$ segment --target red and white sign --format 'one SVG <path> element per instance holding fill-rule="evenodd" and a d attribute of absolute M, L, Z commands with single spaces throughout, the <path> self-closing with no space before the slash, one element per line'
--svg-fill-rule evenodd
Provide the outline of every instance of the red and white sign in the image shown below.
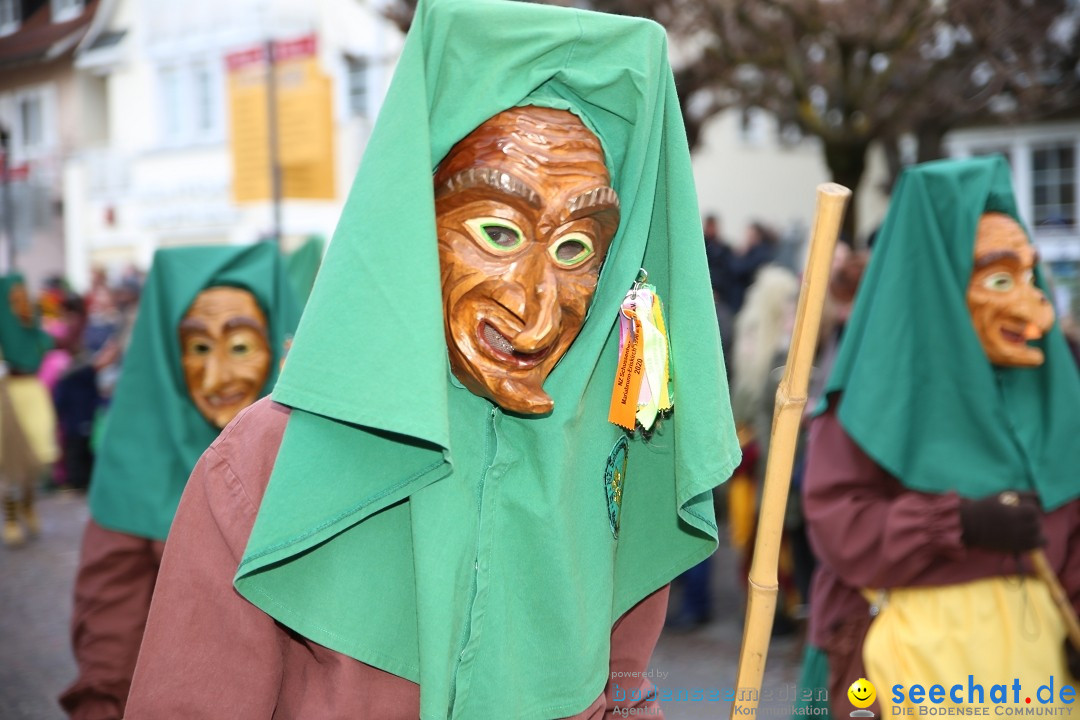
<path fill-rule="evenodd" d="M 8 182 L 25 182 L 29 177 L 30 171 L 29 164 L 25 162 L 18 165 L 6 166 L 7 159 L 2 151 L 0 151 L 0 180 L 3 180 L 5 175 Z"/>
<path fill-rule="evenodd" d="M 315 33 L 288 40 L 277 40 L 273 42 L 273 58 L 275 62 L 314 57 L 317 51 L 317 39 Z M 225 59 L 228 72 L 234 72 L 252 65 L 261 65 L 265 62 L 266 46 L 260 45 L 227 54 Z"/>

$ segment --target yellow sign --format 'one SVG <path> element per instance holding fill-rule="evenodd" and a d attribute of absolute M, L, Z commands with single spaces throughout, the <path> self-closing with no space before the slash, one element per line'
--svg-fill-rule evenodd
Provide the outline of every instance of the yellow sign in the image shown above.
<path fill-rule="evenodd" d="M 275 82 L 278 162 L 282 172 L 282 197 L 293 199 L 335 199 L 332 99 L 331 80 L 319 67 L 314 51 L 314 37 L 308 36 L 297 41 L 275 44 Z M 260 48 L 228 55 L 231 147 L 233 170 L 233 197 L 236 202 L 268 201 L 272 198 L 269 140 L 269 114 L 265 54 Z"/>

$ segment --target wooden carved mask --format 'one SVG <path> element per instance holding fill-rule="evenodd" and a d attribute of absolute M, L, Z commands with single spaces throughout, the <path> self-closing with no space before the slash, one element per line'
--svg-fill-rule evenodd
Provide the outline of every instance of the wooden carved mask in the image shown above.
<path fill-rule="evenodd" d="M 489 119 L 453 147 L 435 173 L 434 179 L 445 332 L 452 372 L 470 390 L 510 412 L 538 415 L 552 410 L 554 401 L 543 391 L 543 383 L 579 333 L 597 284 L 599 271 L 619 222 L 618 198 L 611 186 L 599 139 L 571 112 L 528 106 L 504 111 Z"/>
<path fill-rule="evenodd" d="M 183 373 L 189 393 L 198 411 L 216 427 L 223 428 L 243 409 L 258 399 L 270 373 L 272 357 L 265 316 L 251 292 L 233 287 L 214 287 L 202 291 L 192 303 L 180 324 Z"/>
<path fill-rule="evenodd" d="M 999 366 L 1028 367 L 1041 365 L 1045 359 L 1039 348 L 1028 345 L 1028 341 L 1041 338 L 1053 324 L 1054 312 L 1045 295 L 1034 283 L 1034 267 L 1037 256 L 1020 225 L 1007 214 L 993 212 L 982 215 L 977 227 L 974 268 L 967 290 L 967 303 L 977 335 L 991 363 Z"/>

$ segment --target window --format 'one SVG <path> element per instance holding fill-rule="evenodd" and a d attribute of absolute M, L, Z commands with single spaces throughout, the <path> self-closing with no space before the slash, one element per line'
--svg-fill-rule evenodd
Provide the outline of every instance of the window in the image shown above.
<path fill-rule="evenodd" d="M 174 67 L 161 68 L 159 75 L 162 104 L 162 125 L 163 139 L 169 142 L 177 142 L 181 140 L 183 131 L 182 122 L 184 107 L 182 96 L 179 70 Z"/>
<path fill-rule="evenodd" d="M 19 101 L 19 118 L 21 133 L 21 146 L 27 149 L 39 147 L 44 144 L 44 124 L 42 108 L 42 98 L 38 95 L 23 96 Z"/>
<path fill-rule="evenodd" d="M 223 140 L 223 79 L 212 64 L 199 60 L 178 62 L 161 66 L 158 70 L 158 85 L 160 116 L 160 137 L 162 144 L 172 146 L 196 143 L 217 142 Z"/>
<path fill-rule="evenodd" d="M 1033 167 L 1032 182 L 1034 226 L 1039 227 L 1076 228 L 1077 176 L 1076 151 L 1075 145 L 1063 145 L 1033 148 L 1032 159 Z"/>
<path fill-rule="evenodd" d="M 204 65 L 194 67 L 194 97 L 195 127 L 196 135 L 203 136 L 215 130 L 215 97 L 213 79 L 211 71 Z"/>
<path fill-rule="evenodd" d="M 368 97 L 369 93 L 368 72 L 369 63 L 366 58 L 347 57 L 348 91 L 348 106 L 351 114 L 366 116 L 368 112 Z"/>
<path fill-rule="evenodd" d="M 10 34 L 14 32 L 18 29 L 20 21 L 20 0 L 0 0 L 0 36 Z"/>
<path fill-rule="evenodd" d="M 83 0 L 51 0 L 52 20 L 55 23 L 65 22 L 73 19 L 77 17 L 82 13 L 83 7 Z"/>

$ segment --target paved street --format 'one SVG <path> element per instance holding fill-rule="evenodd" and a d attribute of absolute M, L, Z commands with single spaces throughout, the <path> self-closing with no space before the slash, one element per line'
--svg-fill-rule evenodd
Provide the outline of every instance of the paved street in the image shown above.
<path fill-rule="evenodd" d="M 16 551 L 0 547 L 0 720 L 64 720 L 55 698 L 74 677 L 75 669 L 68 645 L 67 624 L 70 616 L 72 580 L 76 565 L 82 528 L 87 516 L 85 498 L 74 494 L 56 494 L 44 496 L 38 504 L 44 527 L 41 538 Z M 734 587 L 734 575 L 730 558 L 722 549 L 713 561 L 718 617 L 711 625 L 691 633 L 664 636 L 653 658 L 654 683 L 671 689 L 722 688 L 733 686 L 743 613 L 741 597 Z M 764 687 L 779 689 L 797 681 L 799 644 L 792 638 L 774 639 Z M 729 703 L 675 702 L 663 704 L 667 720 L 710 720 L 729 717 Z"/>
<path fill-rule="evenodd" d="M 61 720 L 65 717 L 55 699 L 75 675 L 75 665 L 69 649 L 68 622 L 71 612 L 71 594 L 82 530 L 87 516 L 84 496 L 64 493 L 45 496 L 39 502 L 42 530 L 41 537 L 16 550 L 0 547 L 0 694 L 0 720 Z"/>

